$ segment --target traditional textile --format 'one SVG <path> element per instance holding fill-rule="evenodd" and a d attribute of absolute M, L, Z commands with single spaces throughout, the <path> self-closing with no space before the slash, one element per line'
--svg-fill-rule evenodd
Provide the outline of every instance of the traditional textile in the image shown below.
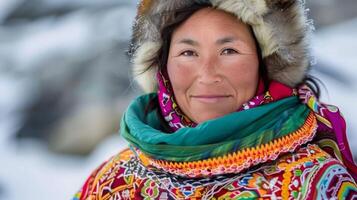
<path fill-rule="evenodd" d="M 346 134 L 346 124 L 337 107 L 320 103 L 310 88 L 306 85 L 302 85 L 296 90 L 276 81 L 271 81 L 267 91 L 263 92 L 265 87 L 262 81 L 260 79 L 257 95 L 236 111 L 246 110 L 269 103 L 271 103 L 290 96 L 294 96 L 298 95 L 302 102 L 310 108 L 315 114 L 318 120 L 318 135 L 316 138 L 315 142 L 320 144 L 326 149 L 337 156 L 348 168 L 351 172 L 353 177 L 357 180 L 357 168 L 354 163 L 347 139 Z M 174 132 L 183 127 L 195 127 L 197 125 L 184 115 L 176 103 L 171 84 L 165 71 L 157 73 L 158 85 L 158 96 L 161 113 L 168 124 Z M 329 146 L 333 144 L 337 142 L 337 146 Z"/>
<path fill-rule="evenodd" d="M 315 145 L 308 145 L 299 149 L 294 153 L 290 153 L 283 156 L 273 162 L 258 166 L 238 174 L 221 175 L 209 178 L 199 178 L 195 179 L 185 178 L 170 174 L 164 171 L 151 166 L 144 166 L 137 158 L 132 151 L 128 149 L 115 156 L 101 166 L 90 176 L 82 189 L 74 199 L 100 199 L 104 200 L 115 199 L 158 199 L 162 200 L 169 199 L 253 199 L 351 199 L 357 198 L 357 191 L 356 184 L 353 179 L 348 173 L 342 163 L 335 159 Z"/>
<path fill-rule="evenodd" d="M 163 170 L 177 175 L 195 178 L 198 177 L 210 177 L 214 175 L 219 175 L 233 173 L 237 174 L 243 170 L 271 160 L 275 160 L 278 156 L 284 152 L 292 152 L 299 146 L 311 140 L 315 133 L 316 129 L 316 120 L 311 112 L 308 118 L 302 127 L 293 133 L 273 140 L 267 143 L 248 148 L 244 148 L 244 151 L 239 151 L 228 153 L 223 156 L 216 157 L 212 157 L 206 160 L 202 160 L 187 162 L 177 162 L 162 160 L 158 160 L 148 157 L 138 149 L 136 149 L 137 155 L 144 165 L 151 165 Z"/>
<path fill-rule="evenodd" d="M 353 157 L 349 145 L 346 134 L 346 123 L 338 108 L 332 105 L 324 104 L 318 101 L 311 90 L 307 86 L 303 86 L 299 88 L 300 99 L 312 110 L 313 110 L 318 120 L 318 127 L 317 134 L 315 138 L 314 142 L 317 143 L 327 151 L 339 158 L 346 166 L 356 181 L 357 179 L 357 168 L 353 160 Z"/>
<path fill-rule="evenodd" d="M 163 132 L 162 124 L 158 119 L 159 113 L 156 109 L 145 114 L 143 111 L 150 100 L 156 98 L 156 94 L 148 94 L 140 97 L 130 106 L 125 115 L 121 127 L 121 132 L 130 142 L 132 148 L 118 154 L 98 168 L 86 182 L 81 190 L 74 199 L 255 199 L 259 198 L 266 199 L 350 199 L 357 198 L 357 190 L 355 181 L 346 168 L 344 159 L 336 141 L 329 132 L 317 133 L 319 121 L 316 113 L 306 106 L 300 103 L 297 97 L 289 97 L 264 105 L 233 113 L 224 117 L 206 122 L 191 128 L 187 127 L 169 134 Z M 273 122 L 266 127 L 265 116 Z M 200 133 L 205 133 L 205 137 L 191 138 Z M 219 126 L 228 123 L 232 126 Z M 329 131 L 326 127 L 320 130 Z M 181 160 L 174 156 L 185 158 Z M 261 133 L 257 127 L 261 127 Z M 254 140 L 249 137 L 258 138 Z M 242 130 L 248 127 L 247 131 Z M 268 138 L 264 137 L 270 134 Z"/>
<path fill-rule="evenodd" d="M 186 127 L 194 127 L 198 124 L 196 124 L 183 114 L 183 113 L 176 102 L 174 98 L 172 87 L 166 73 L 164 72 L 158 72 L 157 74 L 158 86 L 158 96 L 161 114 L 168 123 L 168 124 L 172 130 L 172 132 L 174 132 L 181 128 Z"/>
<path fill-rule="evenodd" d="M 297 97 L 290 97 L 271 103 L 247 110 L 232 113 L 217 119 L 207 121 L 200 124 L 193 128 L 187 127 L 182 128 L 173 133 L 169 134 L 161 130 L 158 112 L 154 110 L 146 114 L 140 112 L 148 103 L 152 99 L 156 97 L 156 94 L 149 94 L 140 97 L 130 105 L 122 120 L 121 127 L 121 135 L 135 147 L 154 158 L 173 161 L 191 161 L 221 156 L 246 148 L 255 148 L 260 145 L 265 145 L 271 142 L 275 142 L 279 138 L 301 132 L 300 129 L 307 130 L 301 140 L 293 142 L 303 144 L 311 140 L 317 128 L 316 121 L 313 123 L 308 119 L 311 112 L 308 107 L 300 103 Z M 295 144 L 294 147 L 298 146 L 300 144 Z M 225 125 L 230 123 L 230 127 Z M 201 136 L 204 132 L 204 137 Z"/>

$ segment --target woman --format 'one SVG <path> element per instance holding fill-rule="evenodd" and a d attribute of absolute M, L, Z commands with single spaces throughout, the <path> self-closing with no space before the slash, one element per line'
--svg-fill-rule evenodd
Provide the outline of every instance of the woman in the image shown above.
<path fill-rule="evenodd" d="M 75 199 L 280 199 L 353 199 L 357 194 L 356 180 L 357 172 L 346 138 L 345 123 L 337 108 L 317 102 L 318 88 L 308 76 L 308 40 L 309 28 L 302 3 L 294 0 L 252 1 L 230 0 L 193 1 L 188 0 L 143 0 L 139 6 L 137 20 L 134 27 L 132 56 L 135 71 L 139 73 L 138 82 L 148 94 L 138 97 L 129 107 L 122 120 L 120 133 L 130 144 L 130 148 L 119 153 L 103 164 L 89 177 Z"/>

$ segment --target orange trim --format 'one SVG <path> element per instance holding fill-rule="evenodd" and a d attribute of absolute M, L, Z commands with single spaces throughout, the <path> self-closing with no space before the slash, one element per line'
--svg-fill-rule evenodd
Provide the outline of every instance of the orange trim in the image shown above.
<path fill-rule="evenodd" d="M 289 199 L 290 195 L 289 188 L 289 184 L 290 186 L 292 175 L 293 177 L 292 171 L 297 167 L 304 163 L 309 162 L 307 161 L 312 161 L 318 158 L 323 157 L 329 157 L 329 155 L 325 152 L 320 149 L 321 148 L 316 148 L 316 146 L 311 146 L 309 147 L 315 151 L 315 154 L 308 157 L 306 157 L 290 163 L 282 163 L 278 165 L 279 168 L 284 171 L 282 183 L 282 189 L 281 187 L 282 195 L 282 200 Z"/>
<path fill-rule="evenodd" d="M 120 158 L 121 160 L 124 155 L 124 158 L 129 158 L 131 153 L 131 150 L 129 149 L 124 149 L 118 154 L 109 159 L 101 168 L 97 173 L 94 180 L 92 184 L 91 184 L 93 188 L 91 190 L 89 194 L 94 195 L 92 194 L 96 194 L 94 190 L 98 190 L 98 184 L 100 181 L 105 175 L 109 170 L 114 169 L 113 165 L 114 166 L 117 165 L 118 162 L 120 162 Z M 88 198 L 91 199 L 93 198 Z M 102 191 L 101 189 L 100 191 Z M 99 195 L 98 193 L 97 195 Z"/>
<path fill-rule="evenodd" d="M 271 160 L 275 160 L 280 154 L 294 151 L 299 146 L 311 140 L 315 134 L 317 127 L 317 122 L 316 117 L 312 111 L 310 113 L 302 127 L 290 134 L 274 140 L 266 144 L 258 145 L 260 146 L 245 149 L 222 156 L 203 160 L 188 162 L 177 162 L 161 160 L 156 160 L 147 156 L 139 151 L 139 157 L 143 162 L 146 165 L 150 164 L 156 167 L 174 174 L 183 175 L 190 177 L 194 177 L 216 175 L 224 173 L 237 173 L 252 166 Z"/>

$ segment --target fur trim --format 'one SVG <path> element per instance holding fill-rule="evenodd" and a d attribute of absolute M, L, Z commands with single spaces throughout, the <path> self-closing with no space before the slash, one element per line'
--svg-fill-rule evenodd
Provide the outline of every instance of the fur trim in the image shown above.
<path fill-rule="evenodd" d="M 267 68 L 269 78 L 273 79 L 293 87 L 302 82 L 306 75 L 309 64 L 309 55 L 308 40 L 310 33 L 310 26 L 306 18 L 306 14 L 304 8 L 304 4 L 302 0 L 142 0 L 139 6 L 136 22 L 133 27 L 132 48 L 130 51 L 133 57 L 134 71 L 146 69 L 152 64 L 148 61 L 155 57 L 157 51 L 161 46 L 160 30 L 172 16 L 173 10 L 191 6 L 195 1 L 204 2 L 209 2 L 216 8 L 230 13 L 251 26 L 261 48 L 264 63 Z M 153 66 L 152 69 L 137 77 L 140 86 L 147 92 L 151 92 L 155 91 L 156 85 L 155 74 L 157 69 Z"/>
<path fill-rule="evenodd" d="M 133 60 L 133 68 L 134 78 L 144 91 L 148 92 L 155 91 L 157 87 L 156 79 L 157 67 L 153 67 L 147 68 L 151 65 L 151 61 L 155 56 L 161 45 L 161 43 L 157 42 L 145 42 L 138 48 Z"/>
<path fill-rule="evenodd" d="M 243 22 L 251 24 L 260 24 L 262 21 L 262 17 L 268 10 L 265 1 L 259 0 L 228 0 L 211 0 L 212 5 L 217 8 L 233 14 L 240 18 Z"/>

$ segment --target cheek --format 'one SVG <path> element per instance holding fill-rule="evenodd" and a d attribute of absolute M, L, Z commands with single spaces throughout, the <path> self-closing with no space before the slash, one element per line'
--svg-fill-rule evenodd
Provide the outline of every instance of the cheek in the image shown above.
<path fill-rule="evenodd" d="M 257 86 L 259 77 L 259 69 L 258 61 L 254 59 L 249 59 L 241 60 L 237 59 L 239 60 L 226 60 L 221 64 L 226 67 L 225 68 L 225 75 L 229 81 L 232 86 L 236 89 L 242 89 L 249 90 L 248 93 L 251 93 L 250 89 L 255 91 L 255 90 Z"/>
<path fill-rule="evenodd" d="M 191 63 L 183 63 L 171 62 L 169 61 L 167 66 L 168 74 L 170 81 L 175 93 L 178 92 L 186 91 L 194 80 L 193 75 L 194 73 L 192 69 L 194 69 Z"/>
<path fill-rule="evenodd" d="M 174 95 L 177 102 L 180 108 L 186 114 L 191 117 L 189 110 L 190 106 L 187 97 L 188 92 L 193 84 L 195 78 L 194 77 L 193 66 L 190 65 L 186 63 L 186 64 L 172 62 L 168 62 L 167 70 L 168 72 L 169 79 L 171 83 Z"/>

